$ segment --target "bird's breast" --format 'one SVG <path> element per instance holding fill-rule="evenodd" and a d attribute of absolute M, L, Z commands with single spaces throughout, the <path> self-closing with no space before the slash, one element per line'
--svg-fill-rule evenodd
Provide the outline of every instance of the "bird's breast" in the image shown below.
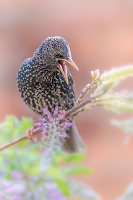
<path fill-rule="evenodd" d="M 56 105 L 57 107 L 58 105 L 59 110 L 67 110 L 71 108 L 74 104 L 75 100 L 75 97 L 72 85 L 69 82 L 68 85 L 67 85 L 64 79 L 64 78 L 60 72 L 55 72 L 49 84 L 42 80 L 40 82 L 38 81 L 34 78 L 32 82 L 29 83 L 29 86 L 26 87 L 21 95 L 26 104 L 35 112 L 41 115 L 43 115 L 43 109 L 44 107 L 48 109 L 52 114 Z"/>

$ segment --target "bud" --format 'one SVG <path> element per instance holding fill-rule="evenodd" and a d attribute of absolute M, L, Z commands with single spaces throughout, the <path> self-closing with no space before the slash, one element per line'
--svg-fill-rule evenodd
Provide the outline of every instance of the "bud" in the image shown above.
<path fill-rule="evenodd" d="M 98 79 L 99 75 L 99 70 L 94 70 L 96 71 L 91 71 L 91 75 L 93 78 L 94 79 Z"/>

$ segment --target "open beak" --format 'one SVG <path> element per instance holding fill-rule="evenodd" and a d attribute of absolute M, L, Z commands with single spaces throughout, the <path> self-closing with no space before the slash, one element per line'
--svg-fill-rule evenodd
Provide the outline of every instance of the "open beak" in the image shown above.
<path fill-rule="evenodd" d="M 65 80 L 68 86 L 68 78 L 67 71 L 67 67 L 65 63 L 65 61 L 67 62 L 75 68 L 78 70 L 76 71 L 79 71 L 78 67 L 76 65 L 72 60 L 73 59 L 68 58 L 67 60 L 62 60 L 64 59 L 58 61 L 59 65 L 59 68 L 61 72 L 62 73 Z"/>
<path fill-rule="evenodd" d="M 71 65 L 76 69 L 77 69 L 78 72 L 79 70 L 77 66 L 73 61 L 73 60 L 69 58 L 69 59 L 66 60 L 66 62 L 67 62 Z"/>

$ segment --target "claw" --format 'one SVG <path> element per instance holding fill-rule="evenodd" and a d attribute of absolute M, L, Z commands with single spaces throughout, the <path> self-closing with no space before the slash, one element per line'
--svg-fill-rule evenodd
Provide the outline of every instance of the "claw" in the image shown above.
<path fill-rule="evenodd" d="M 60 110 L 58 115 L 60 115 L 65 114 L 65 110 Z M 64 121 L 67 122 L 67 119 L 65 117 Z"/>
<path fill-rule="evenodd" d="M 31 135 L 32 137 L 32 129 L 28 129 L 27 133 L 26 134 L 27 138 L 33 142 L 36 142 L 32 139 Z"/>

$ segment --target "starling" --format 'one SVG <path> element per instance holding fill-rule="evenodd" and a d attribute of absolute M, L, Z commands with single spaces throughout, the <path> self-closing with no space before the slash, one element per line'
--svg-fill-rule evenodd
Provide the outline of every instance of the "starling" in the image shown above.
<path fill-rule="evenodd" d="M 74 81 L 72 76 L 66 65 L 66 61 L 68 63 L 78 70 L 77 66 L 72 60 L 70 49 L 68 44 L 63 37 L 55 36 L 57 37 L 49 37 L 44 40 L 38 49 L 34 53 L 33 57 L 26 59 L 21 66 L 18 72 L 17 82 L 20 94 L 25 103 L 36 113 L 40 115 L 45 118 L 47 117 L 43 113 L 43 107 L 47 108 L 51 114 L 53 114 L 55 106 L 58 106 L 59 110 L 67 110 L 73 107 L 75 103 L 75 95 L 73 89 L 74 85 Z M 80 149 L 84 149 L 85 145 L 80 137 L 76 127 L 73 120 L 73 127 L 68 130 L 69 137 L 66 141 L 62 146 L 63 150 L 69 153 L 75 153 Z"/>

